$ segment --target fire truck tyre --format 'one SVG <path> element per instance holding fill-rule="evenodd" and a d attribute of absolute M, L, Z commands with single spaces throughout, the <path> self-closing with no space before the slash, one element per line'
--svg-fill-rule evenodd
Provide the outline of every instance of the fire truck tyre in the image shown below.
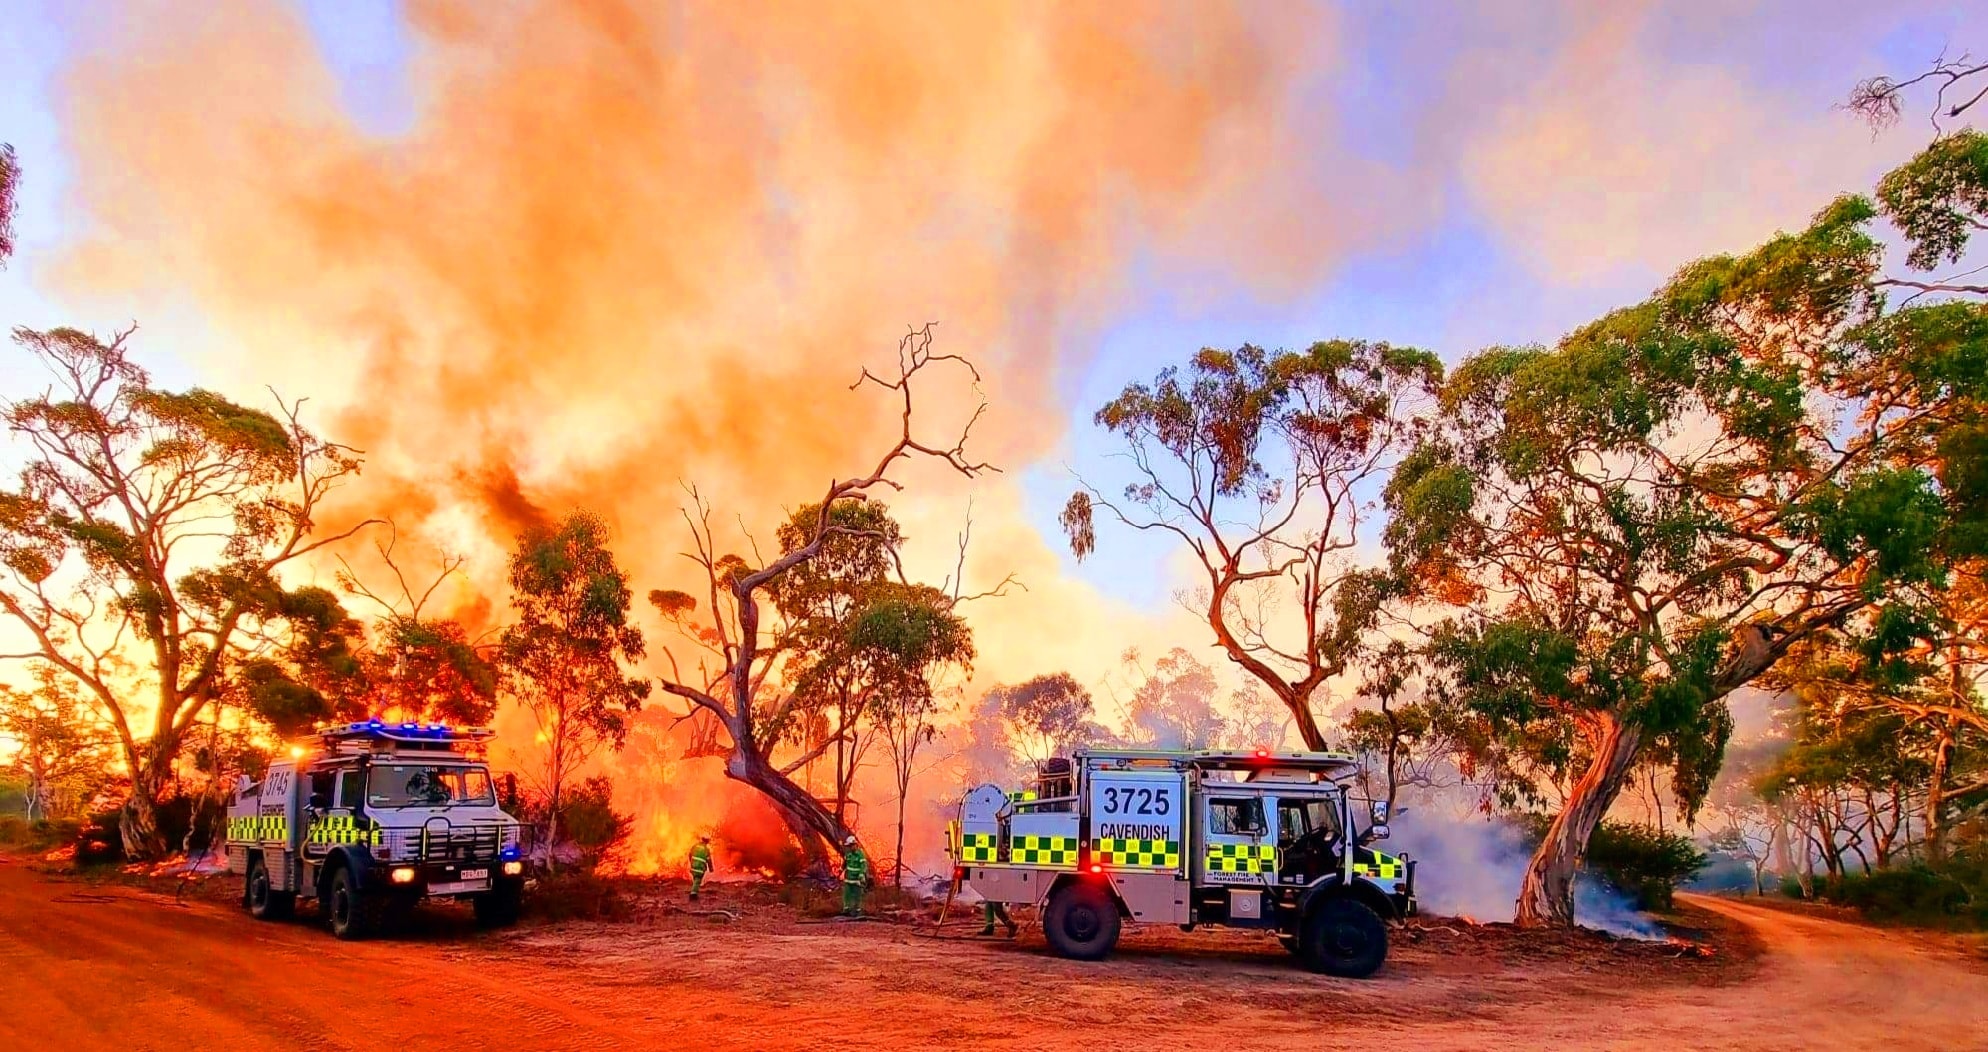
<path fill-rule="evenodd" d="M 508 927 L 516 923 L 521 913 L 522 897 L 522 882 L 499 881 L 490 891 L 475 895 L 472 901 L 475 918 L 478 926 L 486 928 Z"/>
<path fill-rule="evenodd" d="M 342 940 L 357 940 L 371 935 L 378 925 L 381 903 L 369 901 L 370 897 L 361 892 L 348 867 L 340 866 L 331 875 L 324 897 L 324 908 L 332 933 Z"/>
<path fill-rule="evenodd" d="M 1280 932 L 1277 936 L 1278 941 L 1288 951 L 1294 954 L 1301 954 L 1302 943 L 1298 935 Z"/>
<path fill-rule="evenodd" d="M 1080 960 L 1099 960 L 1111 952 L 1120 933 L 1120 920 L 1116 906 L 1109 893 L 1095 884 L 1077 883 L 1068 885 L 1052 896 L 1045 912 L 1043 923 L 1045 936 L 1053 951 L 1063 957 Z"/>
<path fill-rule="evenodd" d="M 1310 970 L 1340 977 L 1363 978 L 1377 971 L 1385 959 L 1387 947 L 1386 929 L 1379 915 L 1369 906 L 1349 898 L 1332 898 L 1320 903 L 1306 919 L 1302 935 L 1301 957 Z"/>
<path fill-rule="evenodd" d="M 246 888 L 245 899 L 252 916 L 261 920 L 280 920 L 293 915 L 296 893 L 274 891 L 268 868 L 262 856 L 258 855 L 251 860 L 246 878 Z"/>

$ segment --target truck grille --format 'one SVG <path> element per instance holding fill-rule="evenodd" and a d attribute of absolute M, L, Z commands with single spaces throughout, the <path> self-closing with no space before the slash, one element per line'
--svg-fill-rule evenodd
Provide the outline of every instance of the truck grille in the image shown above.
<path fill-rule="evenodd" d="M 505 826 L 493 823 L 476 825 L 430 826 L 425 829 L 405 829 L 391 831 L 386 838 L 393 858 L 426 861 L 495 861 L 505 842 Z"/>

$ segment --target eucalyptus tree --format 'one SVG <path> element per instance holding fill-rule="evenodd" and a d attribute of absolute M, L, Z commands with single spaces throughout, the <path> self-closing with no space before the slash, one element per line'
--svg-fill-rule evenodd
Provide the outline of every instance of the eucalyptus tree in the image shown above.
<path fill-rule="evenodd" d="M 1590 836 L 1640 759 L 1655 748 L 1673 758 L 1673 782 L 1687 812 L 1701 803 L 1733 726 L 1724 699 L 1768 670 L 1793 647 L 1826 633 L 1869 629 L 1859 617 L 1902 593 L 1945 586 L 1949 565 L 1978 527 L 1978 494 L 1942 483 L 1937 447 L 1954 421 L 1970 419 L 1981 393 L 1981 371 L 1956 368 L 1988 345 L 1952 339 L 1959 309 L 1978 322 L 1978 305 L 1933 304 L 1888 311 L 1872 202 L 1845 196 L 1807 226 L 1743 255 L 1712 257 L 1686 267 L 1649 299 L 1575 330 L 1553 347 L 1491 348 L 1456 369 L 1443 390 L 1441 422 L 1389 480 L 1387 537 L 1395 566 L 1415 583 L 1415 595 L 1453 607 L 1429 644 L 1433 685 L 1440 698 L 1481 720 L 1483 750 L 1560 739 L 1575 779 L 1525 875 L 1516 912 L 1521 924 L 1571 923 L 1573 874 Z"/>
<path fill-rule="evenodd" d="M 1230 660 L 1270 691 L 1287 709 L 1308 749 L 1327 745 L 1311 702 L 1317 689 L 1352 663 L 1396 581 L 1382 569 L 1359 566 L 1353 555 L 1376 521 L 1372 506 L 1380 482 L 1420 433 L 1443 368 L 1432 353 L 1380 343 L 1337 340 L 1274 354 L 1248 344 L 1234 351 L 1203 349 L 1182 369 L 1166 367 L 1152 383 L 1132 383 L 1094 415 L 1096 424 L 1123 440 L 1129 472 L 1118 496 L 1088 482 L 1070 498 L 1060 517 L 1073 552 L 1081 559 L 1096 550 L 1098 514 L 1134 530 L 1170 536 L 1196 558 L 1204 586 L 1190 601 Z"/>

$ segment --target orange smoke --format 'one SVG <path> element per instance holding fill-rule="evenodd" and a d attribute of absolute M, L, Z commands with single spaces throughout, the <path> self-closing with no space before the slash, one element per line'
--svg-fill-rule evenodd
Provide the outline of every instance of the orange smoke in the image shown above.
<path fill-rule="evenodd" d="M 938 319 L 941 349 L 970 355 L 982 368 L 982 392 L 946 382 L 921 391 L 921 426 L 948 438 L 983 394 L 993 407 L 975 436 L 976 455 L 1015 469 L 1051 451 L 1061 436 L 1058 384 L 1123 298 L 1133 257 L 1179 260 L 1240 286 L 1289 291 L 1311 280 L 1373 230 L 1360 216 L 1386 211 L 1387 175 L 1328 155 L 1329 178 L 1277 157 L 1330 154 L 1333 129 L 1298 109 L 1296 77 L 1331 65 L 1329 34 L 1293 33 L 1279 11 L 1183 3 L 1039 4 L 487 2 L 411 1 L 418 122 L 403 135 L 372 137 L 340 105 L 337 85 L 294 11 L 274 4 L 144 4 L 77 23 L 80 62 L 65 76 L 66 124 L 78 198 L 95 224 L 63 275 L 76 292 L 115 295 L 120 319 L 148 295 L 186 296 L 227 340 L 198 359 L 224 389 L 310 395 L 324 431 L 367 452 L 366 476 L 345 494 L 344 515 L 392 514 L 405 534 L 468 556 L 473 586 L 455 602 L 502 594 L 503 558 L 519 526 L 581 506 L 605 515 L 640 591 L 686 585 L 679 480 L 696 481 L 728 525 L 736 512 L 764 543 L 784 508 L 815 498 L 832 478 L 868 469 L 897 420 L 875 393 L 848 391 L 860 364 L 884 361 L 905 324 Z M 1018 484 L 1004 478 L 978 489 L 976 572 L 1021 570 L 1032 590 L 975 609 L 985 679 L 1016 678 L 1059 666 L 1098 672 L 1155 623 L 1064 580 L 1053 548 L 1028 525 Z M 639 811 L 638 864 L 667 870 L 724 813 L 716 764 L 682 761 L 665 745 L 615 761 L 620 804 Z M 895 504 L 913 536 L 913 568 L 936 581 L 950 570 L 964 482 L 924 467 Z"/>

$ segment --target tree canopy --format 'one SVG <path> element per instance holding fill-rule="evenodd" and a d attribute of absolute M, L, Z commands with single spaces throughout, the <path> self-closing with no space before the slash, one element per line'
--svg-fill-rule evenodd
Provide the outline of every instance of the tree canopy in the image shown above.
<path fill-rule="evenodd" d="M 0 491 L 0 606 L 33 644 L 12 658 L 45 663 L 78 683 L 114 726 L 134 787 L 120 827 L 126 850 L 136 858 L 164 852 L 154 811 L 189 729 L 217 703 L 240 695 L 280 710 L 298 701 L 295 658 L 335 658 L 346 625 L 335 598 L 317 588 L 287 589 L 279 569 L 370 524 L 366 522 L 332 535 L 316 536 L 316 514 L 329 491 L 360 468 L 357 455 L 304 429 L 291 405 L 279 416 L 237 404 L 209 390 L 160 390 L 127 353 L 128 331 L 104 342 L 74 329 L 16 330 L 15 341 L 53 375 L 49 392 L 6 405 L 4 421 L 26 450 L 17 488 Z"/>
<path fill-rule="evenodd" d="M 1193 601 L 1229 658 L 1284 703 L 1308 748 L 1326 747 L 1311 701 L 1320 686 L 1349 666 L 1394 582 L 1383 570 L 1360 568 L 1350 560 L 1369 520 L 1370 489 L 1418 435 L 1443 366 L 1432 353 L 1383 343 L 1337 340 L 1275 353 L 1248 344 L 1234 351 L 1203 349 L 1185 368 L 1167 367 L 1152 382 L 1131 384 L 1095 414 L 1096 423 L 1125 442 L 1133 470 L 1119 497 L 1087 484 L 1070 498 L 1061 517 L 1072 551 L 1081 559 L 1097 547 L 1097 511 L 1133 529 L 1170 535 L 1195 555 L 1205 576 L 1205 589 Z"/>
<path fill-rule="evenodd" d="M 1978 307 L 1944 303 L 1886 312 L 1871 202 L 1846 196 L 1820 213 L 1805 231 L 1779 236 L 1747 255 L 1712 257 L 1686 267 L 1650 299 L 1581 327 L 1552 348 L 1492 348 L 1465 361 L 1444 385 L 1441 421 L 1388 482 L 1392 563 L 1413 580 L 1419 597 L 1462 609 L 1433 632 L 1429 652 L 1441 696 L 1483 722 L 1486 742 L 1526 745 L 1563 739 L 1580 778 L 1529 872 L 1521 921 L 1570 920 L 1572 862 L 1644 749 L 1660 746 L 1675 758 L 1674 781 L 1688 810 L 1696 806 L 1716 769 L 1732 723 L 1723 700 L 1805 639 L 1844 627 L 1884 597 L 1945 584 L 1951 561 L 1973 543 L 1972 493 L 1943 484 L 1933 453 L 1944 422 L 1973 413 L 1981 379 L 1955 367 L 1956 331 L 1970 329 Z"/>

